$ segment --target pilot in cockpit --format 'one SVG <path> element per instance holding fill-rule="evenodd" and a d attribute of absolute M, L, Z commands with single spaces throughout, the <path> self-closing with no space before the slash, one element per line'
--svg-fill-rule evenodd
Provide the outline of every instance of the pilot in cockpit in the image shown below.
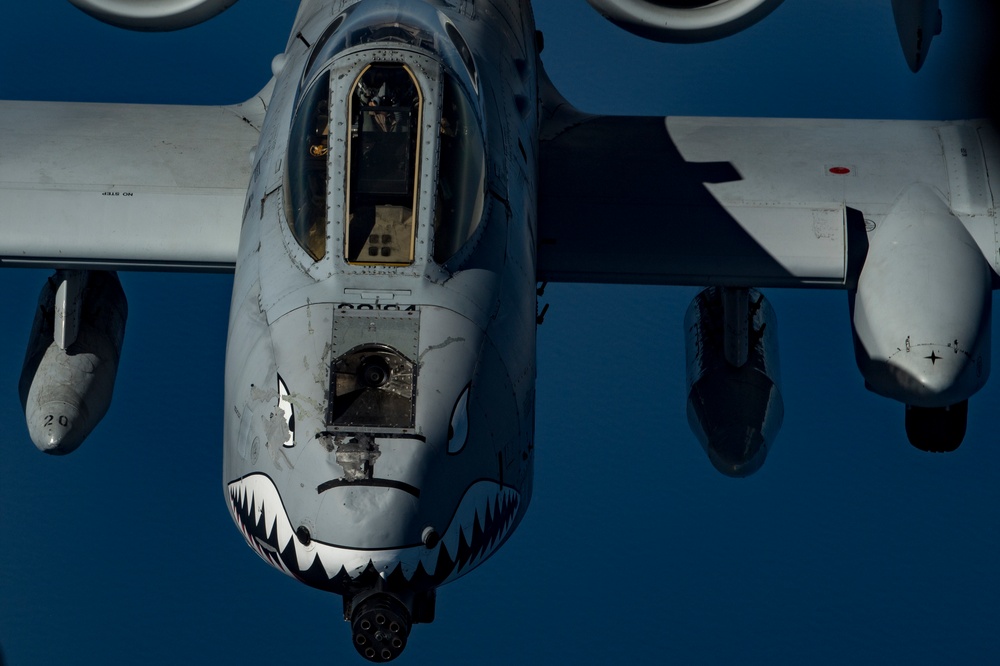
<path fill-rule="evenodd" d="M 370 107 L 371 111 L 363 113 L 362 131 L 402 132 L 407 130 L 407 113 L 416 103 L 416 93 L 411 78 L 404 73 L 401 77 L 398 72 L 379 67 L 371 67 L 357 84 L 356 92 L 362 107 Z"/>

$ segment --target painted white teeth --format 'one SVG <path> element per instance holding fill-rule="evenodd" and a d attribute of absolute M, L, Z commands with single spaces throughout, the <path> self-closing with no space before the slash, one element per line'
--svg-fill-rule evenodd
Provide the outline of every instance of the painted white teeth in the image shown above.
<path fill-rule="evenodd" d="M 435 576 L 442 550 L 447 561 L 454 562 L 461 555 L 459 547 L 463 541 L 467 549 L 468 561 L 460 562 L 442 583 L 456 578 L 483 562 L 503 542 L 512 524 L 518 496 L 517 492 L 492 482 L 478 482 L 468 489 L 438 545 L 431 549 L 421 546 L 391 550 L 370 551 L 341 548 L 313 541 L 307 547 L 297 539 L 277 490 L 269 478 L 259 473 L 230 483 L 229 490 L 231 503 L 230 510 L 245 539 L 264 560 L 288 574 L 294 576 L 290 566 L 303 573 L 314 566 L 317 558 L 328 578 L 333 579 L 345 571 L 351 578 L 357 578 L 371 565 L 385 578 L 398 569 L 407 580 L 411 580 L 421 565 L 426 575 Z M 282 560 L 281 553 L 286 553 L 291 542 L 294 552 L 294 562 Z M 252 524 L 245 524 L 243 518 L 252 506 L 252 515 L 248 517 Z M 478 543 L 473 537 L 477 532 L 481 535 Z"/>
<path fill-rule="evenodd" d="M 293 532 L 290 523 L 282 513 L 276 521 L 277 533 L 277 542 L 280 550 L 284 550 L 287 546 L 289 541 L 293 536 Z"/>
<path fill-rule="evenodd" d="M 255 524 L 260 522 L 262 506 L 263 504 L 263 498 L 258 496 L 256 487 L 251 487 L 251 491 L 250 495 L 251 503 L 254 509 L 254 516 L 253 516 Z"/>
<path fill-rule="evenodd" d="M 318 545 L 312 542 L 307 546 L 303 546 L 297 539 L 294 545 L 294 550 L 296 561 L 296 565 L 300 571 L 306 571 L 311 568 L 317 556 L 317 549 Z"/>
<path fill-rule="evenodd" d="M 446 549 L 450 559 L 454 560 L 457 556 L 459 547 L 459 541 L 461 533 L 461 526 L 456 519 L 455 524 L 447 530 L 439 548 L 444 548 Z"/>
<path fill-rule="evenodd" d="M 267 503 L 263 508 L 263 512 L 265 521 L 264 525 L 265 531 L 265 536 L 270 539 L 275 530 L 275 524 L 277 516 L 272 503 Z"/>
<path fill-rule="evenodd" d="M 335 555 L 335 554 L 326 549 L 320 549 L 317 555 L 318 556 L 326 574 L 330 579 L 334 578 L 340 571 L 343 565 Z"/>

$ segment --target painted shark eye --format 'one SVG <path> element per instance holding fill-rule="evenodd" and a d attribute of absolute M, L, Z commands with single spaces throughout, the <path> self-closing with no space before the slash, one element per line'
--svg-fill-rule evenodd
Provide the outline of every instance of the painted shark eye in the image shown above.
<path fill-rule="evenodd" d="M 460 396 L 454 408 L 449 428 L 448 437 L 448 454 L 455 454 L 461 451 L 465 446 L 468 436 L 469 423 L 468 418 L 468 399 L 471 386 L 467 385 Z"/>
<path fill-rule="evenodd" d="M 292 404 L 288 399 L 289 392 L 287 387 L 279 374 L 277 377 L 279 400 L 278 398 L 278 407 L 284 415 L 288 426 L 288 435 L 286 439 L 283 443 L 283 447 L 293 447 L 295 443 L 294 437 L 295 429 L 295 423 L 294 408 Z"/>

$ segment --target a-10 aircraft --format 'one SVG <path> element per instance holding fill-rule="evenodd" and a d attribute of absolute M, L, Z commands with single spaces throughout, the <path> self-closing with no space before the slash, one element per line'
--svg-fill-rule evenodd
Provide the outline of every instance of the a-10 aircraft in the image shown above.
<path fill-rule="evenodd" d="M 412 623 L 433 620 L 435 589 L 484 562 L 505 541 L 525 513 L 531 493 L 534 420 L 534 349 L 538 282 L 565 281 L 708 285 L 687 313 L 689 420 L 713 464 L 726 475 L 748 475 L 761 466 L 782 419 L 773 313 L 757 287 L 792 286 L 849 289 L 858 365 L 871 390 L 906 404 L 906 431 L 917 448 L 948 451 L 961 443 L 969 397 L 984 385 L 989 371 L 990 298 L 995 278 L 995 211 L 989 173 L 998 169 L 997 135 L 989 124 L 901 122 L 599 117 L 577 112 L 550 84 L 537 57 L 542 46 L 526 2 L 305 1 L 267 88 L 236 107 L 150 107 L 4 102 L 0 131 L 4 264 L 57 268 L 43 292 L 20 385 L 29 431 L 39 449 L 68 454 L 90 433 L 109 405 L 128 311 L 115 269 L 236 270 L 226 362 L 224 481 L 231 514 L 250 546 L 270 564 L 309 585 L 341 594 L 358 653 L 373 661 L 391 660 L 404 648 Z M 688 41 L 723 37 L 765 17 L 779 2 L 659 3 L 595 0 L 592 4 L 625 28 L 658 39 Z M 171 29 L 208 19 L 230 2 L 181 3 L 156 15 L 135 2 L 81 2 L 77 4 L 108 22 L 139 29 Z M 935 3 L 895 3 L 902 46 L 912 69 L 921 65 L 939 21 Z M 616 242 L 604 231 L 628 221 L 629 237 Z"/>

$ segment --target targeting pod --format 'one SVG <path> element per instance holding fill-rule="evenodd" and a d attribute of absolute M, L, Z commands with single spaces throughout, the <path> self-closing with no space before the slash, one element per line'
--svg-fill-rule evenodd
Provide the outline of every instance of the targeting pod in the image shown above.
<path fill-rule="evenodd" d="M 712 288 L 702 291 L 690 305 L 685 316 L 688 401 L 687 406 L 688 422 L 716 469 L 728 476 L 743 477 L 754 473 L 763 463 L 783 420 L 783 402 L 781 397 L 776 318 L 770 305 L 756 289 Z"/>
<path fill-rule="evenodd" d="M 61 455 L 74 451 L 103 418 L 110 404 L 122 346 L 127 316 L 127 301 L 116 273 L 100 271 L 58 271 L 42 289 L 19 383 L 20 396 L 30 436 L 37 448 L 47 453 Z"/>
<path fill-rule="evenodd" d="M 913 72 L 917 72 L 926 60 L 932 39 L 942 31 L 942 16 L 938 0 L 891 0 L 899 41 L 908 65 Z"/>

